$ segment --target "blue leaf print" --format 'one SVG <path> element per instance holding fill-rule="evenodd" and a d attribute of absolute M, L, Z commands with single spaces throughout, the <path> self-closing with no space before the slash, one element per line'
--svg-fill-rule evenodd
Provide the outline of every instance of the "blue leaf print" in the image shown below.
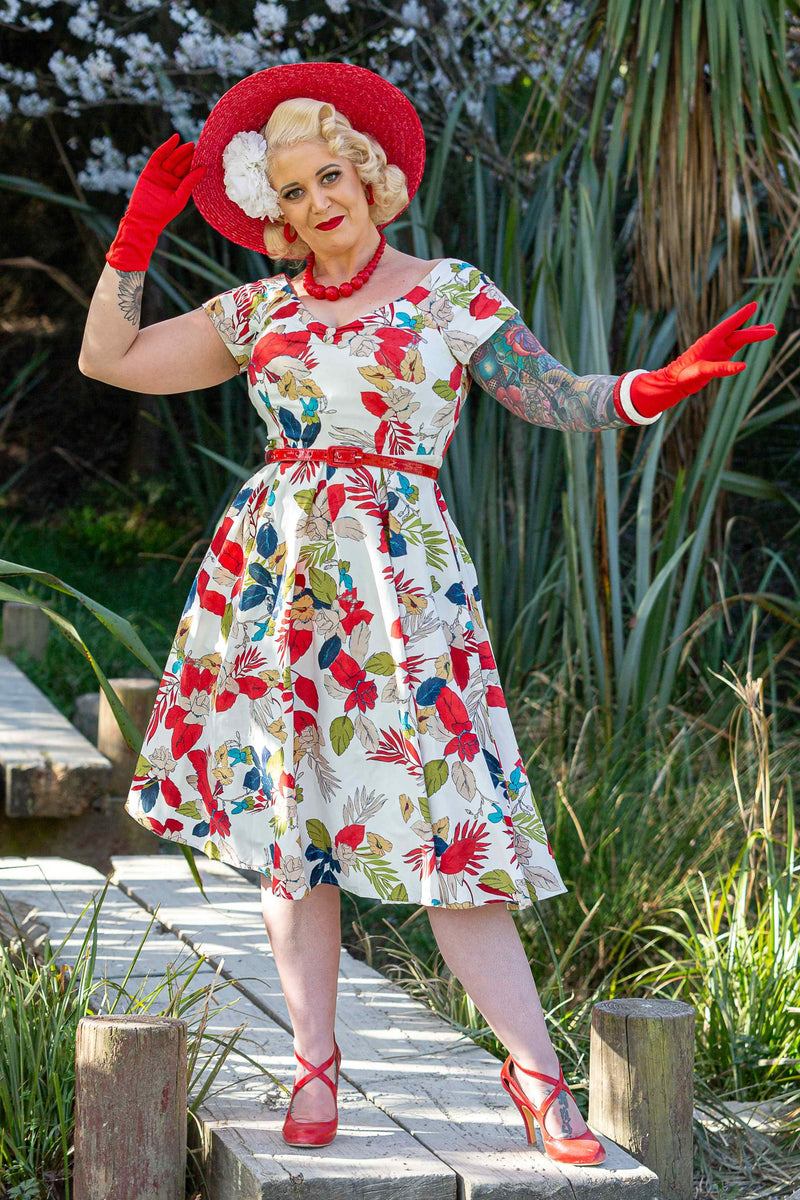
<path fill-rule="evenodd" d="M 434 705 L 442 688 L 446 685 L 446 681 L 439 677 L 434 676 L 426 680 L 418 687 L 416 695 L 417 704 L 423 707 L 430 707 Z"/>
<path fill-rule="evenodd" d="M 325 641 L 321 647 L 318 656 L 319 665 L 322 670 L 327 669 L 340 652 L 342 644 L 340 636 L 333 636 Z"/>
<path fill-rule="evenodd" d="M 278 416 L 282 427 L 288 439 L 294 441 L 300 441 L 302 430 L 300 423 L 290 409 L 280 406 L 278 412 Z"/>

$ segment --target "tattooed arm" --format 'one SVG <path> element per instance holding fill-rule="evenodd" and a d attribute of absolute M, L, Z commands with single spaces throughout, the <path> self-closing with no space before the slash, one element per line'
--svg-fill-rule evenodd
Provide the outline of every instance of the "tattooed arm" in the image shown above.
<path fill-rule="evenodd" d="M 238 373 L 237 363 L 226 348 L 202 307 L 140 329 L 140 323 L 145 271 L 122 271 L 106 262 L 91 301 L 78 362 L 79 370 L 89 377 L 120 388 L 147 394 L 172 394 L 216 385 Z"/>
<path fill-rule="evenodd" d="M 469 361 L 470 374 L 482 388 L 517 416 L 531 423 L 563 430 L 586 431 L 629 427 L 617 414 L 613 402 L 613 390 L 619 376 L 607 375 L 575 376 L 546 351 L 518 315 L 507 321 L 485 342 L 474 351 Z"/>

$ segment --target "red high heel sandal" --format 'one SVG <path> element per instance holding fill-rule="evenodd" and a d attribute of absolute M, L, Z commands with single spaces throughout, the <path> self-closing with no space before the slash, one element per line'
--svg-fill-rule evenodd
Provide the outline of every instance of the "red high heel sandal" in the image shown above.
<path fill-rule="evenodd" d="M 536 1144 L 534 1116 L 541 1130 L 545 1152 L 554 1161 L 579 1165 L 599 1164 L 604 1161 L 606 1154 L 604 1147 L 588 1128 L 582 1135 L 570 1137 L 555 1137 L 546 1130 L 544 1121 L 547 1111 L 562 1090 L 573 1096 L 565 1081 L 560 1063 L 558 1079 L 522 1067 L 509 1055 L 501 1070 L 501 1082 L 511 1097 L 524 1120 L 528 1144 Z M 538 1109 L 522 1090 L 510 1071 L 512 1063 L 515 1070 L 535 1077 L 542 1081 L 556 1085 Z"/>
<path fill-rule="evenodd" d="M 340 1050 L 334 1038 L 334 1051 L 324 1063 L 316 1067 L 302 1057 L 295 1051 L 295 1056 L 308 1073 L 295 1083 L 282 1131 L 284 1140 L 289 1144 L 299 1146 L 321 1146 L 329 1144 L 336 1135 L 338 1124 L 338 1110 L 332 1119 L 324 1121 L 304 1120 L 296 1120 L 291 1114 L 292 1103 L 298 1090 L 312 1079 L 318 1076 L 331 1088 L 336 1102 L 341 1058 Z M 335 1082 L 323 1073 L 335 1062 L 336 1068 Z"/>

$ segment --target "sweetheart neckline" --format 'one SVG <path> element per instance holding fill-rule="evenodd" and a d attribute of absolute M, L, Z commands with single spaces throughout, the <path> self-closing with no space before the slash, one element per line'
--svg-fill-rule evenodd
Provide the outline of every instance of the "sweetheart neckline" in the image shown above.
<path fill-rule="evenodd" d="M 403 295 L 385 304 L 351 319 L 338 326 L 329 326 L 315 316 L 303 301 L 302 297 L 298 296 L 292 284 L 292 280 L 285 272 L 281 273 L 286 281 L 289 290 L 292 296 L 301 308 L 321 327 L 327 332 L 336 332 L 349 327 L 357 323 L 363 322 L 366 318 L 382 313 L 407 299 L 409 294 L 426 283 L 443 264 L 455 261 L 449 258 L 442 258 L 432 268 Z"/>

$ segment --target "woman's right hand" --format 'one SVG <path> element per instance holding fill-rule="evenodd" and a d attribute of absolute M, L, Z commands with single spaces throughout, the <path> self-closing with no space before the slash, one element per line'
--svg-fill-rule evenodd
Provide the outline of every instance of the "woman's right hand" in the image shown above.
<path fill-rule="evenodd" d="M 180 135 L 175 133 L 154 151 L 144 168 L 135 186 L 113 242 L 105 256 L 110 265 L 120 271 L 146 271 L 160 234 L 166 225 L 184 208 L 195 185 L 205 175 L 206 167 L 202 165 L 190 171 L 190 164 L 195 149 L 192 141 L 179 146 Z"/>

